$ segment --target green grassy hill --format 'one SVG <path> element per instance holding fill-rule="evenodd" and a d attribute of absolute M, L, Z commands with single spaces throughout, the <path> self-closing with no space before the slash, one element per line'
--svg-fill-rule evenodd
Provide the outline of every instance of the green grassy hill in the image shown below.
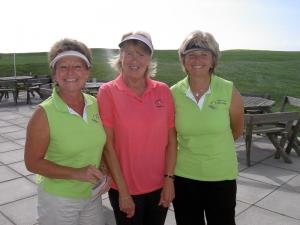
<path fill-rule="evenodd" d="M 291 95 L 300 98 L 300 52 L 286 52 L 264 51 L 257 51 L 236 50 L 232 51 L 224 51 L 217 71 L 220 76 L 233 81 L 241 92 L 270 93 L 272 97 L 278 100 L 284 95 Z"/>
<path fill-rule="evenodd" d="M 223 52 L 218 66 L 216 72 L 219 76 L 234 82 L 236 87 L 242 92 L 265 93 L 270 93 L 273 99 L 279 103 L 282 95 L 290 95 L 300 98 L 300 52 L 261 51 L 255 50 L 229 50 Z M 157 50 L 154 54 L 154 59 L 158 64 L 156 79 L 171 85 L 184 77 L 178 60 L 177 51 L 173 50 Z M 17 75 L 23 75 L 31 73 L 34 75 L 45 74 L 50 74 L 48 67 L 46 53 L 21 53 L 16 55 Z M 117 50 L 103 49 L 93 49 L 94 61 L 92 72 L 92 76 L 100 80 L 109 80 L 113 79 L 115 75 L 115 71 L 111 69 L 108 63 L 110 58 L 117 54 Z M 8 76 L 13 75 L 13 54 L 0 54 L 0 76 Z"/>

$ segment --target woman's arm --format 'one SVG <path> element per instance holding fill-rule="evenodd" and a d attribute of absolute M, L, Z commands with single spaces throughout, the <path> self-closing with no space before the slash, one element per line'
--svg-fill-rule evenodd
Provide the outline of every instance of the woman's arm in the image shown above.
<path fill-rule="evenodd" d="M 119 195 L 119 204 L 120 210 L 127 214 L 128 219 L 129 218 L 133 216 L 135 212 L 135 206 L 132 198 L 128 190 L 127 185 L 123 177 L 121 170 L 120 164 L 116 154 L 116 152 L 114 148 L 114 132 L 113 128 L 104 127 L 106 133 L 107 139 L 104 151 L 104 154 L 105 160 L 109 168 L 111 174 L 114 180 L 118 187 Z"/>
<path fill-rule="evenodd" d="M 169 207 L 170 204 L 173 200 L 175 196 L 174 185 L 174 172 L 176 163 L 177 151 L 177 140 L 175 128 L 170 128 L 168 132 L 168 144 L 166 154 L 166 161 L 164 182 L 160 200 L 159 205 L 161 205 L 165 207 Z"/>
<path fill-rule="evenodd" d="M 47 151 L 50 139 L 49 127 L 48 122 L 47 116 L 43 108 L 39 107 L 34 113 L 28 124 L 27 129 L 27 133 L 25 147 L 25 153 L 24 157 L 26 166 L 28 170 L 34 173 L 43 175 L 50 178 L 61 179 L 73 179 L 83 181 L 88 181 L 94 183 L 102 177 L 102 173 L 94 166 L 90 165 L 83 168 L 74 168 L 63 166 L 58 165 L 44 158 Z"/>
<path fill-rule="evenodd" d="M 234 87 L 233 89 L 231 106 L 230 107 L 230 123 L 233 136 L 234 140 L 238 139 L 243 133 L 244 123 L 244 108 L 243 101 L 242 97 L 237 89 Z"/>

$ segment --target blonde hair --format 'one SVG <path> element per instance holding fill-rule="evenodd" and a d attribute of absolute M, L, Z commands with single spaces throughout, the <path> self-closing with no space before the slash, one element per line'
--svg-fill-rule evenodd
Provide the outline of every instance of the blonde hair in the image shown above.
<path fill-rule="evenodd" d="M 200 50 L 206 50 L 211 52 L 213 56 L 213 67 L 209 70 L 210 74 L 214 73 L 215 68 L 217 65 L 220 55 L 219 45 L 213 36 L 213 35 L 207 32 L 199 31 L 194 31 L 187 36 L 181 45 L 178 51 L 179 58 L 180 60 L 181 66 L 184 72 L 187 73 L 187 71 L 184 65 L 186 53 L 191 51 L 199 49 Z"/>
<path fill-rule="evenodd" d="M 147 45 L 142 42 L 138 40 L 133 40 L 128 40 L 121 44 L 119 52 L 119 54 L 109 60 L 109 63 L 113 69 L 114 69 L 118 72 L 120 72 L 122 69 L 121 54 L 124 49 L 127 45 L 128 43 L 132 43 L 137 46 L 141 47 L 147 54 L 152 55 L 152 51 Z M 149 77 L 153 77 L 156 75 L 157 67 L 157 63 L 155 62 L 151 59 L 151 63 L 150 61 L 148 68 L 146 70 L 145 75 Z M 148 39 L 148 40 L 152 45 L 152 42 L 150 34 L 146 32 L 142 31 L 137 31 L 135 32 L 131 32 L 127 33 L 122 36 L 121 42 L 127 37 L 131 35 L 141 35 Z"/>

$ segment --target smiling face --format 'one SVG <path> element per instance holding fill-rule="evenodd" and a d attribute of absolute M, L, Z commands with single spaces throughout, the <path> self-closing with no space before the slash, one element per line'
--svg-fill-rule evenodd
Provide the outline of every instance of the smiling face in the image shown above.
<path fill-rule="evenodd" d="M 210 74 L 210 70 L 213 66 L 213 56 L 211 52 L 209 51 L 201 50 L 197 50 L 189 53 L 184 56 L 184 64 L 185 68 L 189 75 L 193 76 L 208 75 Z"/>
<path fill-rule="evenodd" d="M 87 67 L 86 63 L 81 59 L 75 56 L 66 56 L 58 61 L 55 66 L 55 73 L 54 78 L 58 84 L 59 86 L 60 92 L 80 92 L 84 86 L 89 76 L 89 70 Z"/>
<path fill-rule="evenodd" d="M 131 78 L 136 79 L 143 78 L 146 76 L 146 72 L 148 68 L 151 61 L 151 56 L 149 52 L 145 51 L 145 50 L 142 45 L 137 45 L 130 42 L 129 42 L 122 48 L 121 55 L 122 73 L 125 78 Z"/>

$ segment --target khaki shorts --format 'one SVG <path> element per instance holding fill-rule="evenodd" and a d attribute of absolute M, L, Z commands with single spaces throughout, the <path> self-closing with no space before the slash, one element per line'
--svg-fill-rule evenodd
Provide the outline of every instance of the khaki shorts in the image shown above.
<path fill-rule="evenodd" d="M 55 196 L 43 191 L 40 186 L 38 189 L 38 224 L 41 225 L 105 225 L 102 205 L 102 201 L 101 196 L 94 200 L 90 200 L 74 199 L 56 196 Z"/>

